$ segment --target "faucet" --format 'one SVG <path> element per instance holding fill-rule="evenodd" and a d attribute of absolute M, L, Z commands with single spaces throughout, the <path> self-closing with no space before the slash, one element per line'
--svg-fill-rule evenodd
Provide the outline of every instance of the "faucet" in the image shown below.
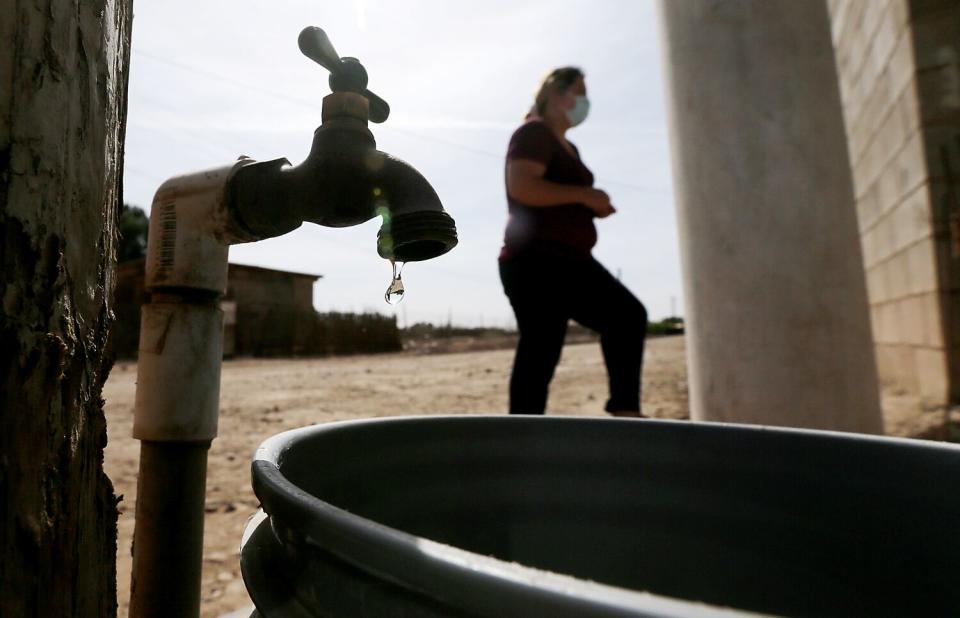
<path fill-rule="evenodd" d="M 218 300 L 226 292 L 228 246 L 284 235 L 307 221 L 332 228 L 357 225 L 379 215 L 384 220 L 376 238 L 378 255 L 395 262 L 421 261 L 441 256 L 457 244 L 456 227 L 433 188 L 414 167 L 378 149 L 367 124 L 385 122 L 391 110 L 385 101 L 367 89 L 368 75 L 356 58 L 340 58 L 322 29 L 309 27 L 300 32 L 299 45 L 304 54 L 329 70 L 332 93 L 323 99 L 321 125 L 315 132 L 312 148 L 306 160 L 294 167 L 284 158 L 260 162 L 243 156 L 229 166 L 169 178 L 158 189 L 153 200 L 145 272 L 145 286 L 152 298 L 142 307 L 133 436 L 142 442 L 134 535 L 130 614 L 134 618 L 150 616 L 195 616 L 199 614 L 207 451 L 217 432 L 224 318 Z"/>
<path fill-rule="evenodd" d="M 306 221 L 329 227 L 353 226 L 380 215 L 384 222 L 378 234 L 377 250 L 381 257 L 400 262 L 427 260 L 446 253 L 458 243 L 454 220 L 444 211 L 439 198 L 427 180 L 409 164 L 377 149 L 373 135 L 367 127 L 367 121 L 384 122 L 390 113 L 385 101 L 367 89 L 368 77 L 364 68 L 356 58 L 340 58 L 324 32 L 320 28 L 308 27 L 301 32 L 298 45 L 305 55 L 330 71 L 329 83 L 332 93 L 323 99 L 322 124 L 315 132 L 311 152 L 301 164 L 291 168 L 285 159 L 253 164 L 239 169 L 231 183 L 228 205 L 233 216 L 249 233 L 259 236 L 272 236 L 286 233 Z"/>

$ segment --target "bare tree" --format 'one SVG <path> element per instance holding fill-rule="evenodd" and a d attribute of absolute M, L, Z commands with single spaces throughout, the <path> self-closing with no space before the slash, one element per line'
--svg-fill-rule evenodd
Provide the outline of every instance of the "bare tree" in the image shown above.
<path fill-rule="evenodd" d="M 121 179 L 132 0 L 5 0 L 0 7 L 0 149 L 0 616 L 107 616 L 116 614 L 116 500 L 111 484 L 101 468 L 106 432 L 101 389 L 111 365 L 104 350 L 110 325 L 118 209 L 121 199 Z"/>

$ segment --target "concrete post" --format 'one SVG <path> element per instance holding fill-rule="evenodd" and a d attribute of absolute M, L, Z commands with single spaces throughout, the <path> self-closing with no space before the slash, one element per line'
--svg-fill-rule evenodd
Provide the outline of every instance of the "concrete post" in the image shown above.
<path fill-rule="evenodd" d="M 878 387 L 845 134 L 825 0 L 660 0 L 671 130 L 674 177 L 685 284 L 692 417 L 697 420 L 741 422 L 875 433 L 882 432 Z"/>

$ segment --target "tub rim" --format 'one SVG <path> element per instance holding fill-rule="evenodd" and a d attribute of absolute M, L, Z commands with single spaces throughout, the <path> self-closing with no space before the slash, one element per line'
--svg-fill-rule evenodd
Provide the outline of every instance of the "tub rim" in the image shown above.
<path fill-rule="evenodd" d="M 331 422 L 284 431 L 265 440 L 255 452 L 252 468 L 254 490 L 266 515 L 303 536 L 307 543 L 361 570 L 413 592 L 455 607 L 468 607 L 482 616 L 514 615 L 589 616 L 742 616 L 759 614 L 608 585 L 504 561 L 426 539 L 349 512 L 304 491 L 284 476 L 280 469 L 285 455 L 298 441 L 380 424 L 505 423 L 641 423 L 683 427 L 687 430 L 716 429 L 723 431 L 758 433 L 771 432 L 862 443 L 873 442 L 910 448 L 960 451 L 960 446 L 892 437 L 793 428 L 687 421 L 570 416 L 524 416 L 463 414 L 371 418 Z"/>

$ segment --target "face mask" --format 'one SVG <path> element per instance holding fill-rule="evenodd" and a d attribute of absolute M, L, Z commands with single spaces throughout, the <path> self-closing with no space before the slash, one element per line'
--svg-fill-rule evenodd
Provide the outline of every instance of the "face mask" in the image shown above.
<path fill-rule="evenodd" d="M 572 109 L 566 110 L 567 119 L 572 127 L 581 124 L 586 118 L 588 114 L 590 105 L 588 98 L 582 95 L 577 95 L 575 98 L 575 105 Z"/>

